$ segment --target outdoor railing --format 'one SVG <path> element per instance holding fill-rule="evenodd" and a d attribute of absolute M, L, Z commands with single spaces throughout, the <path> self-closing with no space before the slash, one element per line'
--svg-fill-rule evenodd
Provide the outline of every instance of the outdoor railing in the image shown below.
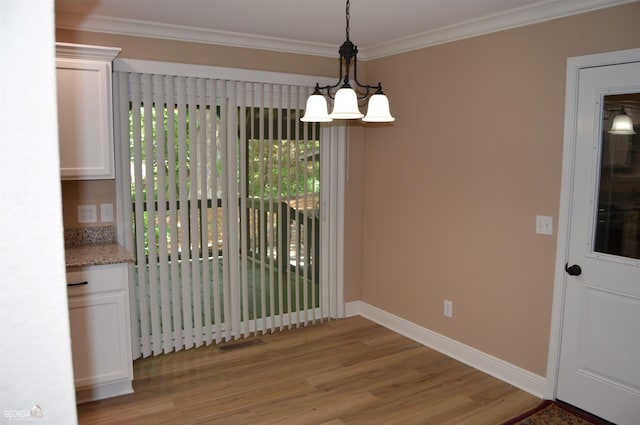
<path fill-rule="evenodd" d="M 282 270 L 291 270 L 310 280 L 319 281 L 319 240 L 320 230 L 318 210 L 311 208 L 295 208 L 288 201 L 253 198 L 247 198 L 244 203 L 245 211 L 239 219 L 239 225 L 245 228 L 240 233 L 246 240 L 240 242 L 241 255 L 246 248 L 248 258 L 255 260 L 265 262 Z M 198 241 L 195 241 L 199 258 L 208 258 L 222 255 L 224 243 L 222 220 L 222 199 L 216 199 L 214 208 L 212 199 L 208 199 L 204 202 L 200 199 L 196 203 L 199 224 L 202 219 L 202 208 L 206 208 L 208 245 L 205 250 L 201 245 L 201 229 L 198 229 Z M 171 255 L 173 243 L 177 244 L 177 259 L 181 260 L 184 256 L 191 258 L 192 238 L 189 219 L 184 225 L 179 218 L 184 215 L 180 201 L 176 201 L 177 212 L 169 213 L 170 203 L 166 203 L 165 209 L 167 254 Z M 160 256 L 160 222 L 159 205 L 157 201 L 153 205 L 155 221 L 154 226 L 149 226 L 149 205 L 145 201 L 142 206 L 147 244 L 145 263 L 148 263 L 148 246 L 152 240 L 148 234 L 151 230 L 155 232 L 155 253 Z M 192 202 L 187 200 L 186 215 L 191 216 Z M 133 202 L 133 221 L 136 226 L 136 204 Z M 217 216 L 217 229 L 212 228 L 214 212 Z M 171 223 L 171 216 L 175 216 L 175 225 Z M 186 240 L 188 246 L 182 246 Z M 244 206 L 239 201 L 239 208 Z M 246 223 L 241 222 L 246 216 Z"/>

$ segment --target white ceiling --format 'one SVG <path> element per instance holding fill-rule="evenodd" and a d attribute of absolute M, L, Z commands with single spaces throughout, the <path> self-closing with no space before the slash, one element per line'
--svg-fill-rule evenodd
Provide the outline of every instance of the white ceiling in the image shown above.
<path fill-rule="evenodd" d="M 336 56 L 338 47 L 345 39 L 345 0 L 55 0 L 57 27 L 104 32 L 155 37 L 328 56 Z M 350 10 L 350 39 L 359 47 L 361 59 L 379 57 L 464 38 L 631 2 L 637 0 L 352 0 Z"/>

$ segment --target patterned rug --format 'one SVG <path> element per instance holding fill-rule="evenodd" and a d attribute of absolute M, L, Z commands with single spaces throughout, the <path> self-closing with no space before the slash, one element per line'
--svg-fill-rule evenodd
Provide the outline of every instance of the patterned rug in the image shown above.
<path fill-rule="evenodd" d="M 585 414 L 566 405 L 548 400 L 546 400 L 537 407 L 523 414 L 504 423 L 503 425 L 604 425 L 609 423 L 595 418 L 590 418 Z"/>

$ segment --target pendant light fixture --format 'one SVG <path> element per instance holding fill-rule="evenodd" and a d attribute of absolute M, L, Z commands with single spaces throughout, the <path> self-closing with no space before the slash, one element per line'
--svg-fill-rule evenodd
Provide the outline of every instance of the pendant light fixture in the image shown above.
<path fill-rule="evenodd" d="M 338 82 L 334 85 L 320 86 L 316 84 L 314 92 L 307 100 L 305 114 L 300 120 L 304 122 L 329 122 L 335 119 L 361 119 L 367 122 L 391 122 L 396 119 L 390 114 L 388 97 L 384 94 L 380 82 L 376 85 L 361 84 L 357 78 L 357 47 L 349 39 L 350 1 L 346 0 L 346 39 L 339 49 L 340 61 L 340 72 Z M 359 109 L 359 102 L 369 98 L 366 117 Z M 326 96 L 333 100 L 333 112 L 328 113 Z M 353 63 L 353 81 L 356 87 L 352 87 L 350 77 L 350 68 Z M 335 89 L 340 86 L 336 92 Z"/>
<path fill-rule="evenodd" d="M 611 129 L 609 131 L 610 134 L 619 135 L 632 135 L 636 134 L 633 127 L 633 122 L 630 116 L 625 113 L 624 106 L 619 114 L 616 115 L 613 121 Z"/>

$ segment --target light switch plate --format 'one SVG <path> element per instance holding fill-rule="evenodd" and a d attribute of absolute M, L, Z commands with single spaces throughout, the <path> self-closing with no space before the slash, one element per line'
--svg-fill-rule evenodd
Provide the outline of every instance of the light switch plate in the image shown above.
<path fill-rule="evenodd" d="M 77 205 L 77 217 L 78 223 L 93 223 L 97 222 L 97 209 L 96 205 Z"/>
<path fill-rule="evenodd" d="M 113 204 L 109 203 L 103 203 L 105 204 L 100 204 L 100 216 L 101 222 L 113 222 Z"/>
<path fill-rule="evenodd" d="M 450 318 L 454 317 L 453 316 L 453 305 L 452 301 L 446 300 L 444 300 L 444 316 Z"/>
<path fill-rule="evenodd" d="M 551 235 L 553 234 L 553 218 L 550 216 L 536 216 L 536 233 L 540 234 Z"/>

